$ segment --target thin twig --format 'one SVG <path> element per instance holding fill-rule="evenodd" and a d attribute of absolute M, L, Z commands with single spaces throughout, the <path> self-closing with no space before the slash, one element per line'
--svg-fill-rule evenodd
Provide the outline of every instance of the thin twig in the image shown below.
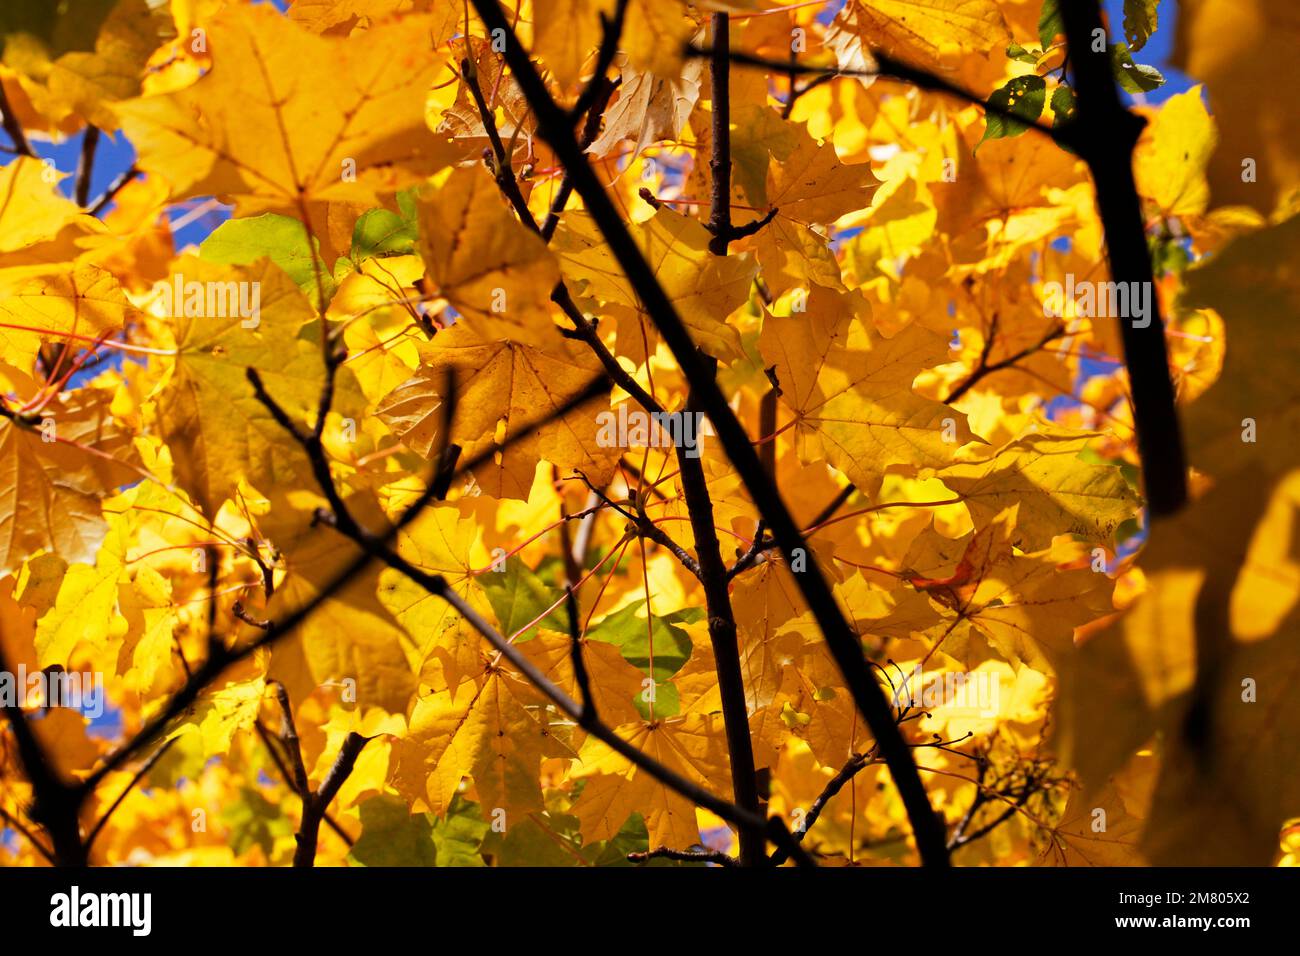
<path fill-rule="evenodd" d="M 631 863 L 643 863 L 655 858 L 662 858 L 686 862 L 700 862 L 711 863 L 725 867 L 735 867 L 740 865 L 736 858 L 720 851 L 701 848 L 691 849 L 677 849 L 666 846 L 660 846 L 650 850 L 629 852 L 626 858 Z"/>
<path fill-rule="evenodd" d="M 89 215 L 98 216 L 126 185 L 141 175 L 141 171 L 133 164 L 113 180 L 102 195 L 97 198 L 87 211 Z"/>
<path fill-rule="evenodd" d="M 32 157 L 36 156 L 30 145 L 6 95 L 2 83 L 0 83 L 0 121 L 12 141 L 14 152 L 21 155 Z"/>
<path fill-rule="evenodd" d="M 171 737 L 155 750 L 139 769 L 128 784 L 99 819 L 85 840 L 85 846 L 88 853 L 97 836 L 108 822 L 114 812 L 132 790 L 152 769 L 161 758 L 179 738 Z"/>
<path fill-rule="evenodd" d="M 101 134 L 97 127 L 88 125 L 84 131 L 74 183 L 74 201 L 83 208 L 87 206 L 96 153 Z"/>

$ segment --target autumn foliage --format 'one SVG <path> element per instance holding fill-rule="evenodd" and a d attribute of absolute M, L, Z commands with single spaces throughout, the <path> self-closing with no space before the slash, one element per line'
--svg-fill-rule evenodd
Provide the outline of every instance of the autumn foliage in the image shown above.
<path fill-rule="evenodd" d="M 5 864 L 362 865 L 1111 865 L 1288 863 L 1300 829 L 1299 429 L 1297 100 L 1274 87 L 1298 53 L 1285 0 L 1186 0 L 1168 25 L 1156 0 L 1127 0 L 1121 22 L 1082 0 L 743 0 L 723 6 L 656 0 L 299 0 L 286 7 L 226 0 L 18 0 L 0 13 L 0 104 L 10 147 L 0 172 L 0 853 Z M 1176 30 L 1175 64 L 1197 84 L 1170 96 L 1142 51 L 1156 30 Z M 134 153 L 102 196 L 88 188 L 109 137 Z M 77 170 L 41 157 L 67 138 L 83 143 Z M 177 238 L 185 224 L 224 210 L 195 242 Z"/>

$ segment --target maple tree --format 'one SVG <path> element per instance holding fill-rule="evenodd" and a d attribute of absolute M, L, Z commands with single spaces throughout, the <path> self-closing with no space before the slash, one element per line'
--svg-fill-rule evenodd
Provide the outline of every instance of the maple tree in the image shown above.
<path fill-rule="evenodd" d="M 742 0 L 724 5 L 663 0 L 295 0 L 282 7 L 225 0 L 74 0 L 58 9 L 32 0 L 0 13 L 0 109 L 10 144 L 0 176 L 0 828 L 0 858 L 10 864 L 361 865 L 1077 865 L 1292 862 L 1300 812 L 1296 512 L 1300 508 L 1295 337 L 1284 323 L 1299 304 L 1295 101 L 1267 89 L 1294 44 L 1282 0 L 1189 0 L 1178 10 L 1176 62 L 1202 85 L 1147 105 L 1164 76 L 1134 59 L 1161 25 L 1156 0 L 1126 0 L 1120 24 L 1083 0 Z M 92 197 L 96 157 L 108 136 L 134 150 L 130 167 Z M 223 204 L 232 214 L 197 244 L 180 243 L 176 218 Z M 35 146 L 82 137 L 72 182 Z"/>

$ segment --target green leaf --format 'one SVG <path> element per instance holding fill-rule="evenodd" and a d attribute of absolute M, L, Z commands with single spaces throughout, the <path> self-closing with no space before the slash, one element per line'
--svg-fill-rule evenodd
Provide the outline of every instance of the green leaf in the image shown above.
<path fill-rule="evenodd" d="M 350 255 L 353 262 L 358 263 L 370 257 L 413 253 L 418 234 L 418 222 L 414 192 L 407 190 L 396 195 L 400 213 L 384 209 L 369 210 L 358 219 L 354 227 Z"/>
<path fill-rule="evenodd" d="M 1046 98 L 1046 83 L 1042 78 L 1032 74 L 1015 78 L 993 93 L 989 100 L 991 106 L 1008 110 L 1021 120 L 1014 119 L 990 112 L 986 116 L 986 131 L 980 143 L 991 139 L 1017 136 L 1026 131 L 1029 125 L 1037 120 L 1042 113 Z"/>
<path fill-rule="evenodd" d="M 1051 46 L 1056 36 L 1064 34 L 1065 30 L 1064 21 L 1060 6 L 1061 0 L 1044 0 L 1039 19 L 1038 30 L 1041 43 L 1044 50 Z"/>
<path fill-rule="evenodd" d="M 1157 28 L 1159 0 L 1124 0 L 1124 13 L 1123 26 L 1130 49 L 1135 52 L 1141 49 Z"/>
<path fill-rule="evenodd" d="M 677 687 L 671 681 L 656 681 L 655 686 L 653 716 L 649 701 L 644 699 L 644 692 L 636 694 L 632 702 L 638 711 L 645 720 L 658 719 L 663 719 L 675 716 L 680 713 L 680 699 Z M 656 666 L 658 663 L 658 655 L 656 655 Z"/>
<path fill-rule="evenodd" d="M 456 795 L 449 806 L 445 818 L 434 820 L 432 837 L 436 850 L 436 865 L 443 867 L 481 867 L 485 865 L 481 853 L 483 841 L 491 828 L 482 818 L 479 805 Z"/>
<path fill-rule="evenodd" d="M 1190 256 L 1184 241 L 1178 239 L 1172 236 L 1155 234 L 1149 237 L 1148 244 L 1151 252 L 1153 269 L 1158 277 L 1169 273 L 1182 274 L 1190 263 Z"/>
<path fill-rule="evenodd" d="M 484 866 L 480 848 L 489 827 L 481 818 L 477 805 L 455 796 L 444 820 L 427 813 L 411 814 L 404 800 L 394 795 L 382 794 L 364 801 L 359 807 L 363 833 L 349 852 L 349 862 L 363 866 L 400 866 L 425 867 Z"/>
<path fill-rule="evenodd" d="M 432 816 L 428 814 L 412 814 L 402 799 L 390 794 L 382 794 L 366 800 L 358 806 L 363 831 L 349 853 L 349 862 L 363 866 L 410 866 L 427 867 L 436 865 L 437 853 L 432 837 Z"/>
<path fill-rule="evenodd" d="M 1116 43 L 1111 47 L 1112 59 L 1112 71 L 1121 88 L 1130 93 L 1142 93 L 1149 92 L 1164 84 L 1165 80 L 1160 71 L 1153 67 L 1135 63 L 1126 43 Z"/>
<path fill-rule="evenodd" d="M 542 615 L 540 620 L 516 641 L 521 643 L 535 636 L 539 627 L 567 632 L 569 627 L 567 612 L 562 603 L 548 612 L 548 608 L 560 597 L 560 593 L 546 584 L 519 559 L 512 556 L 506 560 L 505 570 L 501 572 L 489 572 L 480 576 L 479 580 L 497 617 L 502 635 L 509 637 Z"/>
<path fill-rule="evenodd" d="M 58 3 L 8 2 L 0 6 L 0 50 L 4 49 L 11 35 L 24 34 L 39 41 L 51 61 L 69 52 L 94 53 L 99 32 L 116 5 L 117 0 L 63 0 Z"/>
<path fill-rule="evenodd" d="M 261 258 L 268 258 L 287 273 L 317 307 L 321 307 L 315 275 L 315 265 L 319 260 L 319 247 L 315 240 L 309 245 L 303 224 L 298 219 L 273 213 L 267 213 L 260 216 L 229 220 L 216 228 L 200 245 L 200 258 L 223 264 L 248 265 Z M 321 262 L 321 283 L 327 302 L 334 294 L 337 284 Z"/>
<path fill-rule="evenodd" d="M 1054 117 L 1053 128 L 1059 127 L 1073 119 L 1077 106 L 1076 96 L 1068 85 L 1062 83 L 1053 92 L 1050 102 L 1050 107 Z"/>
<path fill-rule="evenodd" d="M 529 816 L 509 822 L 504 832 L 489 832 L 483 842 L 482 853 L 491 857 L 494 865 L 502 867 L 574 867 L 584 863 L 578 828 L 579 820 L 575 817 L 547 812 L 536 819 Z"/>
<path fill-rule="evenodd" d="M 283 813 L 279 804 L 270 803 L 258 790 L 244 785 L 240 790 L 238 799 L 224 807 L 221 813 L 221 819 L 230 832 L 231 846 L 236 855 L 241 855 L 256 845 L 261 847 L 269 858 L 272 854 L 276 838 L 293 833 L 292 823 Z"/>
<path fill-rule="evenodd" d="M 1017 43 L 1013 42 L 1006 47 L 1006 55 L 1011 59 L 1030 64 L 1036 64 L 1043 53 L 1040 51 L 1031 51 Z"/>
<path fill-rule="evenodd" d="M 699 607 L 686 608 L 663 616 L 653 616 L 649 628 L 645 618 L 637 613 L 645 601 L 639 600 L 605 617 L 588 631 L 588 639 L 614 644 L 620 648 L 624 659 L 658 681 L 665 681 L 678 671 L 690 657 L 693 649 L 689 634 L 679 625 L 703 620 L 705 611 Z M 653 653 L 651 656 L 650 635 L 653 631 Z M 650 661 L 653 655 L 654 669 L 651 674 Z"/>

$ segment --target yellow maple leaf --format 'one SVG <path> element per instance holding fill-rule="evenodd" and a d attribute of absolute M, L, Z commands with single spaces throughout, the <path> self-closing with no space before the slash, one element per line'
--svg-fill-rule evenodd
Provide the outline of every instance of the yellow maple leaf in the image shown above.
<path fill-rule="evenodd" d="M 458 325 L 439 334 L 430 347 L 422 349 L 423 363 L 417 373 L 382 401 L 376 412 L 412 449 L 429 458 L 439 447 L 443 397 L 449 372 L 454 374 L 457 408 L 450 435 L 467 459 L 495 446 L 563 406 L 602 374 L 593 355 L 557 337 L 552 347 L 546 350 L 511 341 L 483 342 L 471 329 Z M 550 421 L 514 441 L 476 471 L 475 478 L 482 490 L 495 497 L 527 498 L 539 459 L 550 461 L 568 473 L 579 468 L 596 484 L 608 479 L 622 449 L 601 446 L 598 412 L 609 409 L 606 397 L 597 396 L 558 420 Z"/>
<path fill-rule="evenodd" d="M 698 843 L 701 838 L 694 804 L 597 740 L 590 737 L 579 752 L 579 762 L 573 776 L 587 781 L 572 812 L 578 817 L 584 842 L 614 838 L 632 813 L 640 813 L 645 820 L 651 846 L 663 845 L 683 849 Z M 729 763 L 722 739 L 721 714 L 694 714 L 650 723 L 640 722 L 617 728 L 617 733 L 635 747 L 693 782 L 726 796 L 730 791 Z"/>
<path fill-rule="evenodd" d="M 938 363 L 946 348 L 940 336 L 914 326 L 887 340 L 859 318 L 866 305 L 859 296 L 841 295 L 815 287 L 807 301 L 807 311 L 787 316 L 766 315 L 759 344 L 765 362 L 775 365 L 784 403 L 793 411 L 800 436 L 817 440 L 828 461 L 845 473 L 864 494 L 874 496 L 887 469 L 904 462 L 934 469 L 950 462 L 959 447 L 974 439 L 963 414 L 933 400 L 916 395 L 911 382 L 925 366 Z"/>
<path fill-rule="evenodd" d="M 411 86 L 430 86 L 446 62 L 428 43 L 434 21 L 416 16 L 376 27 L 349 40 L 312 34 L 269 6 L 228 6 L 205 25 L 213 68 L 189 88 L 118 104 L 117 112 L 138 153 L 137 166 L 169 182 L 172 200 L 199 195 L 236 196 L 245 215 L 284 207 L 298 212 L 305 201 L 352 201 L 377 205 L 376 192 L 393 192 L 446 165 L 455 153 L 425 126 L 422 102 L 405 94 Z"/>
<path fill-rule="evenodd" d="M 434 189 L 422 192 L 419 204 L 420 234 L 419 248 L 433 293 L 443 297 L 464 317 L 466 327 L 476 330 L 485 342 L 504 337 L 538 346 L 557 338 L 549 312 L 551 290 L 560 278 L 560 268 L 540 237 L 519 222 L 505 205 L 494 179 L 482 168 L 459 167 Z"/>
<path fill-rule="evenodd" d="M 1049 547 L 1055 534 L 1075 534 L 1100 543 L 1109 543 L 1118 525 L 1135 514 L 1138 499 L 1116 466 L 1087 463 L 1079 458 L 1093 436 L 1074 434 L 1053 426 L 1027 434 L 983 460 L 955 464 L 938 473 L 938 477 L 962 498 L 978 527 L 986 524 L 1011 505 L 1020 505 L 1012 543 L 1025 550 L 1039 550 Z"/>
<path fill-rule="evenodd" d="M 701 223 L 661 207 L 648 221 L 631 227 L 631 233 L 698 346 L 725 361 L 740 354 L 739 332 L 725 320 L 746 301 L 757 264 L 748 256 L 715 257 L 708 250 L 710 235 Z M 606 303 L 644 312 L 639 299 L 593 220 L 583 212 L 568 213 L 552 244 L 560 260 L 565 277 L 575 283 L 574 291 Z"/>

